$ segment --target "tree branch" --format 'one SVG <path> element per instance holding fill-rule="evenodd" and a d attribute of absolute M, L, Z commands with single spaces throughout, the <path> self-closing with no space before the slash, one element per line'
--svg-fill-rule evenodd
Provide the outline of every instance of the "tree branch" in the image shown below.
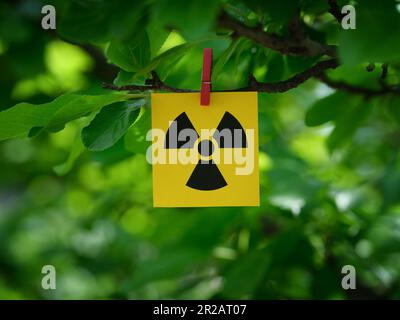
<path fill-rule="evenodd" d="M 231 90 L 222 90 L 219 92 L 232 91 L 253 91 L 273 93 L 285 92 L 298 86 L 311 78 L 316 76 L 329 69 L 333 69 L 337 67 L 338 63 L 336 59 L 331 59 L 318 62 L 312 67 L 286 80 L 273 83 L 263 83 L 259 82 L 252 76 L 250 77 L 248 86 Z M 146 85 L 134 85 L 118 86 L 111 84 L 104 83 L 103 88 L 120 91 L 146 91 L 151 90 L 177 92 L 199 92 L 193 90 L 176 88 L 168 85 L 161 81 L 154 71 L 152 74 L 152 79 L 146 81 Z"/>
<path fill-rule="evenodd" d="M 360 94 L 364 95 L 367 98 L 388 94 L 392 94 L 399 95 L 400 92 L 398 87 L 392 87 L 386 86 L 379 89 L 373 89 L 356 86 L 351 85 L 342 81 L 335 81 L 331 79 L 330 80 L 326 74 L 321 74 L 314 76 L 316 78 L 330 87 L 334 89 L 346 91 L 351 93 Z"/>
<path fill-rule="evenodd" d="M 329 11 L 336 19 L 339 23 L 341 23 L 344 16 L 345 15 L 341 13 L 341 10 L 337 2 L 337 0 L 328 0 L 328 3 L 330 7 Z"/>
<path fill-rule="evenodd" d="M 380 79 L 383 80 L 387 77 L 388 71 L 388 65 L 386 64 L 382 64 L 381 69 L 382 69 L 382 73 L 381 74 Z"/>
<path fill-rule="evenodd" d="M 292 38 L 282 38 L 274 34 L 270 34 L 263 31 L 261 27 L 252 28 L 245 25 L 231 17 L 226 12 L 222 12 L 218 20 L 218 26 L 233 30 L 235 36 L 241 36 L 246 37 L 262 45 L 263 46 L 279 52 L 285 55 L 292 55 L 311 56 L 326 55 L 332 57 L 336 57 L 336 47 L 331 45 L 325 45 L 307 38 L 298 39 Z"/>
<path fill-rule="evenodd" d="M 298 86 L 306 81 L 311 78 L 319 75 L 326 70 L 331 69 L 335 69 L 338 65 L 337 59 L 331 59 L 318 62 L 312 67 L 286 80 L 274 83 L 260 83 L 253 80 L 253 82 L 249 84 L 249 86 L 236 90 L 239 91 L 255 91 L 273 93 L 285 92 Z"/>
<path fill-rule="evenodd" d="M 382 73 L 380 79 L 381 85 L 381 89 L 371 89 L 351 85 L 342 81 L 335 81 L 328 78 L 324 71 L 330 69 L 334 69 L 339 66 L 336 56 L 336 46 L 322 44 L 309 39 L 304 33 L 299 19 L 295 17 L 290 24 L 290 38 L 281 38 L 274 34 L 269 34 L 263 31 L 261 27 L 253 28 L 249 27 L 234 19 L 223 11 L 218 20 L 219 26 L 225 27 L 233 30 L 233 37 L 244 36 L 266 47 L 286 55 L 316 56 L 321 55 L 326 55 L 334 58 L 318 62 L 310 68 L 286 80 L 273 83 L 263 83 L 259 82 L 250 74 L 248 86 L 240 88 L 220 91 L 253 91 L 273 93 L 278 93 L 285 92 L 298 86 L 313 77 L 323 82 L 334 89 L 343 90 L 352 93 L 365 95 L 367 97 L 377 96 L 387 94 L 400 94 L 399 88 L 382 85 L 387 74 L 387 66 L 382 64 Z M 175 87 L 168 85 L 161 80 L 153 70 L 152 78 L 147 80 L 145 85 L 131 85 L 119 86 L 107 83 L 103 83 L 103 88 L 121 91 L 153 91 L 182 92 L 198 92 L 197 90 L 185 89 Z M 328 0 L 331 8 L 329 12 L 341 19 L 342 15 L 336 0 Z M 374 66 L 371 64 L 367 70 L 372 71 Z"/>
<path fill-rule="evenodd" d="M 107 83 L 103 83 L 102 86 L 105 89 L 120 91 L 142 91 L 140 92 L 147 91 L 165 91 L 181 93 L 188 92 L 196 92 L 196 90 L 184 89 L 178 88 L 165 84 L 158 76 L 155 71 L 152 71 L 152 78 L 146 80 L 145 85 L 129 85 L 119 86 Z"/>

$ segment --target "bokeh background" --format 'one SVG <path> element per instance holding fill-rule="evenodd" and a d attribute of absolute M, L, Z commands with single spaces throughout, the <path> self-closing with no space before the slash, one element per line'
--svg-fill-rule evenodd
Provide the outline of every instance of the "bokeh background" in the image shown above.
<path fill-rule="evenodd" d="M 0 299 L 199 299 L 224 298 L 245 299 L 320 299 L 400 298 L 400 127 L 400 106 L 394 94 L 369 98 L 332 89 L 317 80 L 312 79 L 297 88 L 283 93 L 259 95 L 260 160 L 261 206 L 256 208 L 211 208 L 157 209 L 152 207 L 151 167 L 146 161 L 142 150 L 134 142 L 121 139 L 105 151 L 90 151 L 83 146 L 80 137 L 82 128 L 93 118 L 93 114 L 68 123 L 58 132 L 43 131 L 35 137 L 0 141 Z M 371 88 L 379 88 L 380 64 L 386 60 L 368 60 L 368 54 L 377 50 L 390 60 L 386 82 L 394 86 L 399 80 L 400 62 L 399 35 L 394 35 L 399 15 L 394 1 L 382 1 L 381 9 L 373 7 L 373 1 L 359 2 L 359 28 L 353 40 L 328 12 L 327 0 L 282 1 L 202 1 L 198 0 L 158 1 L 46 1 L 57 8 L 57 30 L 43 30 L 40 24 L 42 3 L 38 0 L 0 2 L 0 110 L 5 110 L 20 102 L 45 103 L 66 92 L 82 90 L 95 94 L 101 92 L 101 82 L 142 83 L 147 74 L 135 76 L 135 69 L 115 66 L 104 53 L 113 41 L 127 41 L 145 30 L 149 39 L 152 59 L 174 47 L 180 48 L 160 61 L 155 70 L 169 84 L 184 88 L 199 89 L 203 47 L 214 48 L 214 89 L 230 89 L 246 85 L 250 72 L 260 81 L 271 82 L 283 80 L 312 66 L 319 58 L 285 56 L 243 38 L 234 39 L 216 27 L 219 11 L 225 10 L 250 25 L 261 21 L 267 31 L 285 35 L 289 17 L 298 9 L 307 31 L 316 39 L 341 46 L 340 57 L 344 65 L 329 74 L 332 78 Z M 43 290 L 41 286 L 43 265 L 54 265 L 57 272 L 57 290 Z M 343 290 L 341 268 L 352 264 L 357 270 L 357 290 Z M 378 63 L 370 73 L 364 69 L 368 62 Z"/>

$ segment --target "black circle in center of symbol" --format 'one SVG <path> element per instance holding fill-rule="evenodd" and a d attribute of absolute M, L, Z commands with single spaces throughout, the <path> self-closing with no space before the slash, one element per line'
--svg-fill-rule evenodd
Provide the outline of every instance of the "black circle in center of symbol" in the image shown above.
<path fill-rule="evenodd" d="M 214 146 L 211 140 L 202 140 L 198 145 L 198 152 L 203 156 L 207 157 L 212 155 L 214 151 Z"/>

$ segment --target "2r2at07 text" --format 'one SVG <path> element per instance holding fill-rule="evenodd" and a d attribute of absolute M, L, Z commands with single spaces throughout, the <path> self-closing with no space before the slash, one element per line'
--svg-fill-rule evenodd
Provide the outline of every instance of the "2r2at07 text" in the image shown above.
<path fill-rule="evenodd" d="M 243 315 L 246 309 L 246 305 L 211 305 L 206 304 L 204 305 L 198 305 L 197 308 L 198 308 L 197 313 L 199 315 L 218 315 L 222 314 L 231 315 Z"/>

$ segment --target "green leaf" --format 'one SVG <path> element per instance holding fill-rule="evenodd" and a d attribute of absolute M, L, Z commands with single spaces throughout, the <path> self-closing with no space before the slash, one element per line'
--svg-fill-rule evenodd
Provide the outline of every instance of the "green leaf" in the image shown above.
<path fill-rule="evenodd" d="M 248 4 L 254 11 L 258 12 L 262 12 L 275 22 L 282 24 L 288 23 L 295 14 L 299 4 L 299 1 L 295 0 L 247 0 Z"/>
<path fill-rule="evenodd" d="M 314 63 L 320 58 L 318 57 L 312 57 L 292 56 L 285 56 L 286 60 L 288 68 L 289 68 L 290 72 L 294 74 L 302 72 L 314 65 Z"/>
<path fill-rule="evenodd" d="M 116 78 L 114 79 L 113 83 L 116 85 L 121 85 L 119 86 L 126 85 L 136 84 L 139 85 L 144 85 L 145 81 L 148 77 L 148 75 L 146 74 L 140 74 L 132 72 L 128 72 L 121 69 L 118 73 Z"/>
<path fill-rule="evenodd" d="M 230 45 L 222 54 L 213 68 L 212 77 L 212 81 L 215 82 L 222 71 L 224 66 L 229 60 L 238 47 L 238 46 L 241 42 L 246 41 L 242 38 L 237 38 L 239 39 L 234 40 Z"/>
<path fill-rule="evenodd" d="M 129 95 L 124 93 L 112 94 L 89 95 L 78 93 L 67 93 L 57 98 L 53 101 L 48 103 L 37 105 L 26 103 L 21 103 L 0 113 L 0 140 L 22 137 L 26 137 L 33 128 L 32 134 L 40 128 L 50 128 L 58 127 L 68 122 L 81 117 L 89 113 L 97 110 L 107 105 L 112 103 L 129 99 Z"/>
<path fill-rule="evenodd" d="M 392 96 L 390 97 L 389 97 L 386 103 L 387 103 L 387 108 L 390 113 L 400 126 L 400 98 L 397 96 Z"/>
<path fill-rule="evenodd" d="M 135 122 L 128 130 L 124 138 L 125 142 L 125 148 L 129 151 L 137 153 L 145 154 L 148 147 L 150 146 L 151 142 L 146 140 L 146 136 L 148 132 L 151 128 L 151 109 L 143 107 L 142 106 L 141 111 L 139 116 Z"/>
<path fill-rule="evenodd" d="M 339 44 L 339 56 L 341 61 L 346 64 L 353 65 L 364 62 L 388 62 L 397 61 L 400 57 L 400 33 L 396 31 L 400 30 L 400 15 L 396 8 L 396 4 L 394 0 L 383 0 L 379 1 L 371 0 L 362 0 L 356 8 L 356 29 L 342 30 L 340 35 Z"/>
<path fill-rule="evenodd" d="M 54 167 L 53 169 L 56 174 L 60 176 L 63 176 L 70 172 L 73 167 L 75 163 L 75 162 L 83 152 L 85 150 L 82 142 L 79 138 L 74 144 L 66 161 Z"/>
<path fill-rule="evenodd" d="M 33 138 L 37 136 L 42 132 L 43 132 L 44 128 L 42 127 L 34 127 L 30 129 L 28 135 L 29 138 Z"/>
<path fill-rule="evenodd" d="M 62 36 L 73 41 L 84 42 L 88 42 L 98 44 L 118 40 L 123 41 L 130 38 L 134 33 L 142 27 L 145 7 L 144 1 L 134 1 L 116 0 L 112 1 L 104 0 L 97 0 L 95 1 L 70 1 L 61 8 L 57 4 L 57 16 L 60 16 L 60 20 L 57 25 L 57 32 Z"/>
<path fill-rule="evenodd" d="M 205 39 L 181 44 L 171 48 L 158 55 L 145 66 L 137 71 L 136 73 L 132 72 L 128 72 L 121 69 L 114 81 L 115 85 L 119 85 L 133 84 L 143 81 L 148 78 L 148 73 L 154 70 L 161 64 L 164 68 L 168 68 L 173 65 L 186 54 L 189 50 L 202 43 L 211 40 L 209 39 Z"/>
<path fill-rule="evenodd" d="M 254 292 L 257 287 L 260 286 L 262 279 L 270 263 L 270 256 L 266 254 L 265 250 L 255 250 L 244 256 L 240 257 L 228 272 L 225 277 L 225 282 L 223 291 L 224 297 L 235 299 L 241 299 Z"/>
<path fill-rule="evenodd" d="M 285 70 L 284 60 L 283 56 L 279 54 L 273 53 L 271 58 L 269 59 L 268 64 L 268 70 L 265 76 L 264 80 L 268 82 L 276 82 L 282 80 Z"/>
<path fill-rule="evenodd" d="M 160 49 L 168 37 L 170 33 L 170 31 L 165 30 L 162 26 L 162 22 L 156 19 L 152 19 L 149 23 L 146 30 L 149 38 L 150 45 L 151 57 L 154 58 L 158 53 Z"/>
<path fill-rule="evenodd" d="M 254 47 L 254 43 L 249 40 L 250 39 L 244 38 L 243 39 L 240 43 L 236 49 L 235 53 L 234 68 L 236 69 L 240 67 L 241 62 L 245 59 L 244 56 L 251 52 L 252 48 Z M 264 64 L 263 58 L 265 57 L 263 52 L 264 48 L 262 50 L 258 50 L 257 53 L 257 58 L 255 58 L 256 61 L 261 63 Z"/>
<path fill-rule="evenodd" d="M 82 130 L 82 141 L 87 148 L 92 151 L 99 151 L 107 149 L 116 143 L 126 132 L 131 125 L 137 118 L 140 112 L 140 106 L 146 105 L 146 99 L 138 99 L 132 101 L 115 103 L 104 108 L 99 112 L 89 125 Z"/>
<path fill-rule="evenodd" d="M 88 151 L 89 155 L 93 161 L 97 162 L 102 166 L 109 166 L 124 160 L 133 156 L 133 154 L 125 149 L 123 139 L 119 139 L 114 145 L 104 150 L 100 151 Z"/>
<path fill-rule="evenodd" d="M 294 224 L 293 226 L 282 232 L 273 239 L 270 243 L 265 249 L 266 252 L 271 253 L 272 257 L 271 260 L 271 264 L 275 267 L 287 264 L 292 266 L 298 263 L 302 264 L 306 262 L 312 254 L 313 251 L 310 245 L 308 240 L 304 234 L 304 231 L 300 225 Z"/>
<path fill-rule="evenodd" d="M 319 100 L 307 111 L 305 119 L 305 124 L 310 127 L 318 126 L 327 122 L 337 119 L 340 115 L 343 112 L 347 109 L 350 102 L 354 97 L 343 92 L 339 91 L 330 95 Z"/>
<path fill-rule="evenodd" d="M 142 68 L 147 65 L 150 61 L 150 46 L 149 39 L 146 33 L 144 33 L 136 37 L 128 42 L 114 41 L 110 43 L 106 51 L 106 57 L 113 63 L 124 70 L 130 72 L 134 72 Z"/>
<path fill-rule="evenodd" d="M 200 42 L 191 42 L 189 43 L 185 43 L 174 47 L 170 49 L 169 49 L 156 57 L 147 65 L 143 68 L 137 71 L 138 74 L 146 74 L 155 69 L 156 69 L 160 62 L 164 61 L 165 60 L 171 60 L 176 59 L 183 56 L 186 52 Z"/>
<path fill-rule="evenodd" d="M 185 0 L 158 0 L 153 7 L 154 18 L 160 22 L 164 28 L 171 29 L 171 28 L 178 29 L 180 32 L 186 39 L 191 40 L 198 39 L 208 33 L 215 22 L 220 6 L 220 1 L 210 0 L 193 0 L 189 1 Z"/>
<path fill-rule="evenodd" d="M 341 112 L 335 122 L 336 123 L 335 128 L 329 137 L 327 143 L 329 150 L 333 151 L 335 149 L 345 144 L 350 142 L 353 135 L 356 131 L 359 128 L 370 112 L 372 105 L 372 101 L 363 101 L 359 96 L 357 102 L 357 99 L 352 100 L 352 103 L 348 105 L 346 109 Z"/>
<path fill-rule="evenodd" d="M 130 76 L 132 80 L 137 79 L 147 74 L 158 67 L 160 63 L 167 62 L 171 64 L 175 63 L 178 59 L 182 58 L 189 50 L 203 43 L 208 42 L 214 40 L 221 42 L 221 37 L 211 37 L 210 38 L 206 38 L 181 44 L 173 47 L 165 51 L 157 56 L 153 59 L 145 66 L 139 70 L 134 74 L 127 73 L 118 75 L 118 82 L 129 83 Z"/>
<path fill-rule="evenodd" d="M 329 72 L 329 76 L 333 81 L 344 82 L 350 85 L 356 86 L 378 90 L 381 89 L 381 84 L 380 86 L 379 80 L 381 73 L 381 68 L 377 65 L 373 71 L 367 72 L 366 69 L 367 64 L 360 64 L 355 66 L 349 65 L 343 65 L 338 68 Z"/>
<path fill-rule="evenodd" d="M 173 250 L 165 251 L 161 251 L 159 259 L 149 259 L 143 262 L 136 268 L 130 283 L 129 282 L 130 287 L 136 288 L 155 281 L 165 279 L 173 279 L 184 275 L 189 272 L 193 266 L 202 262 L 208 254 L 200 247 L 196 248 L 190 247 L 178 247 Z"/>
<path fill-rule="evenodd" d="M 324 0 L 304 0 L 301 2 L 302 10 L 308 14 L 311 14 L 318 15 L 329 11 L 329 5 L 328 1 Z"/>

